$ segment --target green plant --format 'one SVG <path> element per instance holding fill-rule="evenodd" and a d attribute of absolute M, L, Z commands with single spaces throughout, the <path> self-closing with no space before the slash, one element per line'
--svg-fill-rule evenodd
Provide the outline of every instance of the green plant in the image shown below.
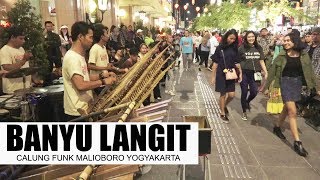
<path fill-rule="evenodd" d="M 45 49 L 45 42 L 41 20 L 41 16 L 35 13 L 35 8 L 31 4 L 29 0 L 18 0 L 14 5 L 14 7 L 7 13 L 10 24 L 22 27 L 24 29 L 25 37 L 25 42 L 24 46 L 23 46 L 25 50 L 29 50 L 33 53 L 33 57 L 30 61 L 31 66 L 41 67 L 41 69 L 38 73 L 42 77 L 49 73 L 48 70 L 48 64 L 47 55 Z M 2 45 L 6 44 L 9 38 L 7 32 L 7 28 L 3 30 L 1 39 Z"/>

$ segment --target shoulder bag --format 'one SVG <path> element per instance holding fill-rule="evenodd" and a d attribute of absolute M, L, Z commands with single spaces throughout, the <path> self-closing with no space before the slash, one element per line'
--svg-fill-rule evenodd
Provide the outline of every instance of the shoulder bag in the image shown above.
<path fill-rule="evenodd" d="M 254 71 L 254 80 L 257 81 L 262 81 L 262 76 L 261 72 L 257 72 L 255 66 L 253 58 L 252 60 Z"/>
<path fill-rule="evenodd" d="M 223 50 L 221 50 L 222 55 L 223 57 L 225 68 L 223 71 L 225 73 L 226 79 L 227 80 L 234 80 L 238 79 L 238 76 L 236 72 L 235 68 L 227 68 L 224 54 Z"/>

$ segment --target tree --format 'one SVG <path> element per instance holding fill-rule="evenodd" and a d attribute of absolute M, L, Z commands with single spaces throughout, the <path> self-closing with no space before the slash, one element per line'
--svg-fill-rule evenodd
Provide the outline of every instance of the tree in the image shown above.
<path fill-rule="evenodd" d="M 213 5 L 208 6 L 208 12 L 204 15 L 200 17 L 199 17 L 195 20 L 195 24 L 196 30 L 207 29 L 216 28 L 221 29 L 225 29 L 234 28 L 239 29 L 244 28 L 249 26 L 249 22 L 250 12 L 249 8 L 244 4 L 239 2 L 232 3 L 228 2 L 224 2 L 221 6 Z"/>
<path fill-rule="evenodd" d="M 284 15 L 288 17 L 292 17 L 300 19 L 304 19 L 307 23 L 308 22 L 312 21 L 312 18 L 303 14 L 303 10 L 292 8 L 291 4 L 286 0 L 252 0 L 242 4 L 239 0 L 233 3 L 229 2 L 223 2 L 221 6 L 214 5 L 208 6 L 208 12 L 203 16 L 196 18 L 193 29 L 198 30 L 217 28 L 220 29 L 228 29 L 232 28 L 239 29 L 245 29 L 249 28 L 250 24 L 250 15 L 253 9 L 256 9 L 256 16 L 261 13 L 264 17 L 263 18 L 259 17 L 261 22 L 263 22 L 264 24 L 260 24 L 261 27 L 265 26 L 266 20 L 271 20 L 270 24 L 274 24 L 274 20 L 279 16 Z"/>
<path fill-rule="evenodd" d="M 30 61 L 31 66 L 41 67 L 41 69 L 38 73 L 42 77 L 49 73 L 48 70 L 48 62 L 46 53 L 45 48 L 45 40 L 44 38 L 40 15 L 35 14 L 35 8 L 31 4 L 29 0 L 18 0 L 14 5 L 14 6 L 7 14 L 9 23 L 12 25 L 19 26 L 24 29 L 25 37 L 26 43 L 25 41 L 24 48 L 25 50 L 29 50 L 33 53 L 33 57 Z M 7 29 L 6 27 L 3 31 L 1 39 L 1 44 L 3 45 L 7 43 L 9 39 Z"/>

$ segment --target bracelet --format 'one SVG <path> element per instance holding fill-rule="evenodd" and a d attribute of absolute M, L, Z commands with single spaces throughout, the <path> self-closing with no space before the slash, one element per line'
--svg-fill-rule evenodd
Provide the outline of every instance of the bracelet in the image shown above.
<path fill-rule="evenodd" d="M 104 79 L 103 73 L 102 71 L 99 75 L 99 79 L 101 80 Z"/>

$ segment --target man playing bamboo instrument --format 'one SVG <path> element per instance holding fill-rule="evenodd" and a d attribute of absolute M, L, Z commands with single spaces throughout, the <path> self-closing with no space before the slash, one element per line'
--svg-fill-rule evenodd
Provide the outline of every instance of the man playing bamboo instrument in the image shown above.
<path fill-rule="evenodd" d="M 64 83 L 64 109 L 66 116 L 66 121 L 76 118 L 80 116 L 79 109 L 87 110 L 89 102 L 93 100 L 92 89 L 99 87 L 103 85 L 109 85 L 113 84 L 117 80 L 113 73 L 104 72 L 100 74 L 93 74 L 89 75 L 85 58 L 85 53 L 91 46 L 93 42 L 93 30 L 87 23 L 83 22 L 77 22 L 72 25 L 71 31 L 71 35 L 73 43 L 71 48 L 65 55 L 62 68 L 62 71 Z"/>
<path fill-rule="evenodd" d="M 105 46 L 109 39 L 108 28 L 105 26 L 101 24 L 96 24 L 94 28 L 93 35 L 94 42 L 95 44 L 91 47 L 89 55 L 89 62 L 88 60 L 89 65 L 88 66 L 90 70 L 90 74 L 98 74 L 106 70 L 111 71 L 122 73 L 124 73 L 128 71 L 128 69 L 120 69 L 115 67 L 110 63 L 109 62 L 109 58 L 107 53 L 106 46 Z"/>

